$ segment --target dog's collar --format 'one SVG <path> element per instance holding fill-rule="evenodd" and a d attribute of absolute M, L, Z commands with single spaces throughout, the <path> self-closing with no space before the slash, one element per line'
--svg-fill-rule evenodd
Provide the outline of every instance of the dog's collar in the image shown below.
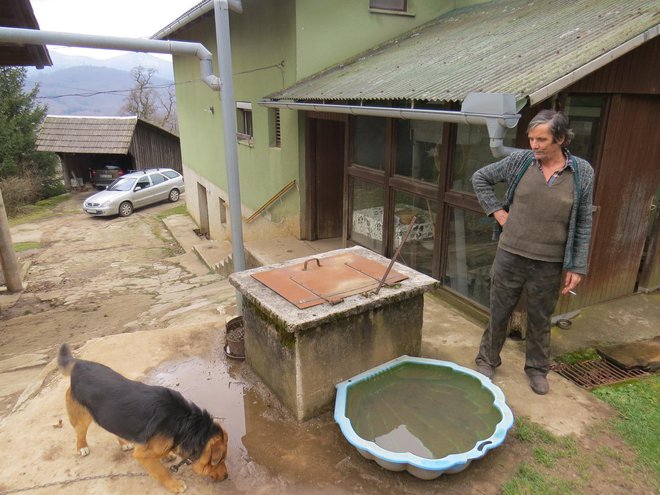
<path fill-rule="evenodd" d="M 183 464 L 188 465 L 192 464 L 192 460 L 190 458 L 186 458 L 181 461 L 180 462 L 169 467 L 170 472 L 175 473 L 177 473 L 179 469 Z"/>

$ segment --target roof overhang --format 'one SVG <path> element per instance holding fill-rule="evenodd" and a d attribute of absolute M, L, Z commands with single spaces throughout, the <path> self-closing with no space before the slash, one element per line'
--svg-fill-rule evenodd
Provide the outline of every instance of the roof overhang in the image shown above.
<path fill-rule="evenodd" d="M 413 31 L 270 95 L 264 100 L 273 101 L 283 100 L 332 104 L 338 101 L 348 102 L 393 101 L 441 103 L 463 101 L 469 93 L 495 93 L 515 95 L 519 109 L 527 103 L 538 103 L 660 34 L 658 1 L 630 0 L 623 4 L 618 0 L 582 0 L 578 1 L 552 0 L 533 2 L 526 0 L 497 0 L 492 2 L 452 11 Z"/>
<path fill-rule="evenodd" d="M 46 66 L 52 66 L 52 61 L 45 45 L 37 44 L 22 44 L 0 43 L 0 66 L 33 66 L 38 69 L 42 69 Z M 39 26 L 31 5 L 29 0 L 4 0 L 0 5 L 0 26 L 31 29 L 38 30 Z"/>
<path fill-rule="evenodd" d="M 169 39 L 173 36 L 181 29 L 190 25 L 206 14 L 210 18 L 213 13 L 214 7 L 214 0 L 203 0 L 197 4 L 166 26 L 150 37 L 153 39 Z M 243 9 L 241 0 L 221 0 L 226 4 L 228 9 L 237 13 L 242 13 Z"/>

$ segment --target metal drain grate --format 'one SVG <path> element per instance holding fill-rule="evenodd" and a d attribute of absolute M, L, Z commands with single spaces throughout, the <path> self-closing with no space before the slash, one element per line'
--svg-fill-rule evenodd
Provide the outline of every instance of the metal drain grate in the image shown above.
<path fill-rule="evenodd" d="M 551 370 L 582 387 L 589 389 L 602 385 L 620 382 L 633 378 L 648 376 L 649 373 L 641 369 L 624 369 L 604 360 L 593 360 L 572 364 L 558 363 L 551 366 Z"/>

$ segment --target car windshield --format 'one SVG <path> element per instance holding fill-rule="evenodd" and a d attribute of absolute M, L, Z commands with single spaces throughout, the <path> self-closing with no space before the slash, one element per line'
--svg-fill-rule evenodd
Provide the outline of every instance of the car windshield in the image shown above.
<path fill-rule="evenodd" d="M 137 179 L 133 178 L 126 178 L 120 177 L 115 180 L 107 189 L 113 191 L 131 191 Z"/>

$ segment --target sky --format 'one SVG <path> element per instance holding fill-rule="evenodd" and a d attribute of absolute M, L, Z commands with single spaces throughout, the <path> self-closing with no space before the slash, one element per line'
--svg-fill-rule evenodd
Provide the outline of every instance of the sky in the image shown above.
<path fill-rule="evenodd" d="M 41 30 L 125 37 L 147 38 L 166 26 L 192 7 L 198 4 L 202 0 L 31 0 L 31 4 Z M 101 59 L 109 58 L 126 53 L 112 50 L 100 50 L 72 47 L 49 46 L 48 50 L 66 54 L 86 56 Z M 170 55 L 152 54 L 167 59 Z"/>

